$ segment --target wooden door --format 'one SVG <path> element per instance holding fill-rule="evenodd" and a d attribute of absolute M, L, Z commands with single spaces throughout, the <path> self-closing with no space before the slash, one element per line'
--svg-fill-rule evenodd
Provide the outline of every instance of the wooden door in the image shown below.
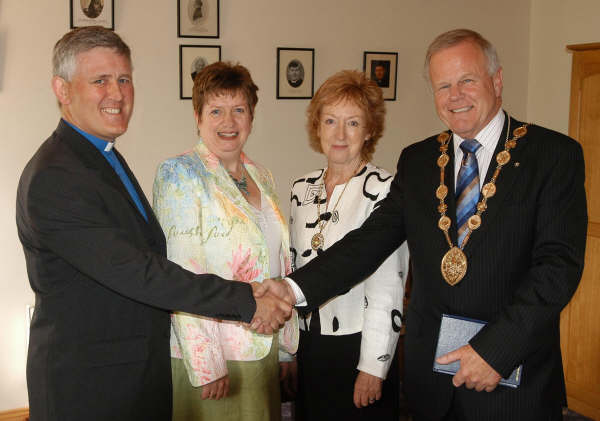
<path fill-rule="evenodd" d="M 584 272 L 579 287 L 570 303 L 561 314 L 561 343 L 569 408 L 595 420 L 600 420 L 600 43 L 567 46 L 573 53 L 569 130 L 569 135 L 580 142 L 584 150 L 588 212 L 589 218 Z"/>

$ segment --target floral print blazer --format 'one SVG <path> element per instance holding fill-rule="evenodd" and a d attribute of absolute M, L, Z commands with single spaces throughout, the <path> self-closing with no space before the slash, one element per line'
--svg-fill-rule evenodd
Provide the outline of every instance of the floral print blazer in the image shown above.
<path fill-rule="evenodd" d="M 158 167 L 153 190 L 153 207 L 166 236 L 168 259 L 195 273 L 214 273 L 226 279 L 234 279 L 246 282 L 261 282 L 266 278 L 283 276 L 291 271 L 288 228 L 278 204 L 271 173 L 242 154 L 242 163 L 262 193 L 262 200 L 266 200 L 278 217 L 282 241 L 280 252 L 282 273 L 269 274 L 269 252 L 254 212 L 217 158 L 201 140 L 191 151 L 165 161 Z M 176 312 L 172 316 L 171 350 L 172 357 L 183 359 L 191 384 L 198 387 L 227 375 L 226 360 L 260 360 L 269 353 L 273 336 L 257 334 L 236 323 Z M 299 335 L 297 314 L 294 310 L 293 317 L 288 321 L 278 335 L 281 348 L 289 353 L 296 353 Z"/>

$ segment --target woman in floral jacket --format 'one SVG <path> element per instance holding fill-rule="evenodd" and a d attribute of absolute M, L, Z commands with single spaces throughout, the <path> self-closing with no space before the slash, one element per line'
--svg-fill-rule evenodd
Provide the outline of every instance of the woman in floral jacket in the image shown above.
<path fill-rule="evenodd" d="M 251 282 L 284 275 L 290 272 L 288 229 L 278 204 L 271 173 L 248 158 L 242 150 L 251 131 L 258 90 L 246 67 L 219 62 L 206 67 L 196 77 L 193 90 L 193 104 L 200 140 L 192 150 L 162 163 L 158 168 L 154 186 L 154 208 L 166 236 L 169 259 L 196 273 L 215 273 L 225 278 Z M 278 347 L 282 348 L 280 359 L 289 361 L 298 344 L 297 317 L 295 311 L 292 318 L 277 335 L 260 335 L 239 324 L 182 313 L 173 314 L 171 339 L 173 382 L 173 420 L 215 419 L 222 420 L 279 420 L 280 414 Z"/>

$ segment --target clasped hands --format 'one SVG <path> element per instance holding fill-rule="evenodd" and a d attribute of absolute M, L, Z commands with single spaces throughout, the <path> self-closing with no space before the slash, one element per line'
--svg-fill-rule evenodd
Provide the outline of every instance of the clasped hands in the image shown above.
<path fill-rule="evenodd" d="M 271 334 L 279 329 L 291 315 L 293 306 L 296 301 L 294 294 L 287 282 L 281 279 L 267 279 L 260 283 L 255 282 L 250 283 L 256 303 L 256 311 L 250 324 L 250 328 L 260 334 Z"/>

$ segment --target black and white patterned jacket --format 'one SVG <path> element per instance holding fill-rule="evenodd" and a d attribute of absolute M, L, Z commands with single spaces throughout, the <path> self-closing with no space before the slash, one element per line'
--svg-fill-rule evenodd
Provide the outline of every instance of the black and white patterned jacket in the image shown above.
<path fill-rule="evenodd" d="M 395 252 L 368 278 L 344 294 L 336 297 L 320 307 L 321 333 L 325 335 L 344 335 L 362 332 L 361 350 L 358 369 L 381 378 L 385 378 L 392 359 L 401 327 L 403 294 L 408 268 L 408 249 L 405 243 Z M 386 171 L 369 163 L 350 180 L 336 209 L 332 210 L 345 186 L 337 185 L 327 205 L 323 181 L 324 169 L 314 171 L 295 181 L 292 187 L 290 229 L 293 266 L 298 269 L 320 253 L 311 248 L 311 239 L 319 230 L 317 201 L 320 201 L 321 221 L 327 221 L 322 232 L 325 250 L 350 231 L 360 226 L 388 193 L 393 176 Z M 310 323 L 310 317 L 300 321 L 300 329 L 307 330 Z"/>

